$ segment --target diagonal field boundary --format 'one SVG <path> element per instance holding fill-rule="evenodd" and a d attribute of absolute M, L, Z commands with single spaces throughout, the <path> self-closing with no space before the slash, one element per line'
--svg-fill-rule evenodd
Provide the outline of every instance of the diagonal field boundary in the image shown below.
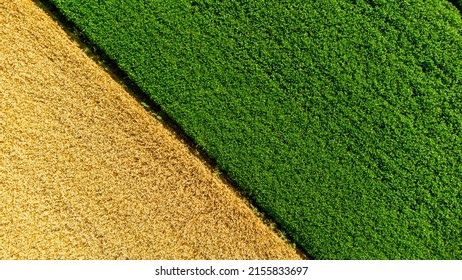
<path fill-rule="evenodd" d="M 171 116 L 156 102 L 152 99 L 121 69 L 115 60 L 111 58 L 80 29 L 74 22 L 65 17 L 61 10 L 51 1 L 45 0 L 32 0 L 59 23 L 64 30 L 85 50 L 86 54 L 94 60 L 100 65 L 116 80 L 123 85 L 134 98 L 140 103 L 156 118 L 160 121 L 179 138 L 183 142 L 187 144 L 191 152 L 200 158 L 210 168 L 214 170 L 214 174 L 231 186 L 246 203 L 251 206 L 253 210 L 265 224 L 269 226 L 282 238 L 291 243 L 301 257 L 305 259 L 313 259 L 313 257 L 302 248 L 294 242 L 294 238 L 277 223 L 273 218 L 266 214 L 245 190 L 240 188 L 234 187 L 237 185 L 217 163 L 215 159 L 209 156 L 202 146 L 198 145 Z"/>
<path fill-rule="evenodd" d="M 88 57 L 60 26 L 31 0 L 0 1 L 0 226 L 0 259 L 300 259 L 294 248 L 263 223 L 250 206 L 227 184 L 218 178 L 208 166 L 196 156 L 186 144 L 141 106 L 130 94 L 96 63 Z"/>
<path fill-rule="evenodd" d="M 456 10 L 444 1 L 304 1 L 293 0 L 268 3 L 263 1 L 151 1 L 135 0 L 123 2 L 78 0 L 53 0 L 67 18 L 74 22 L 85 35 L 102 49 L 156 103 L 184 129 L 257 205 L 277 222 L 301 246 L 315 257 L 323 259 L 422 259 L 431 258 L 452 259 L 461 257 L 461 157 L 461 96 L 462 21 Z"/>
<path fill-rule="evenodd" d="M 451 3 L 458 9 L 461 14 L 462 12 L 462 1 L 460 0 L 447 0 Z"/>

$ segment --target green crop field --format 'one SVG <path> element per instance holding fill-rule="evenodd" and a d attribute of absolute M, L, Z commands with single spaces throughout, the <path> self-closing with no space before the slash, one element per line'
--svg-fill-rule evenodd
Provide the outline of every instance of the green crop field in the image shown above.
<path fill-rule="evenodd" d="M 302 247 L 317 259 L 462 259 L 462 16 L 450 1 L 436 0 L 367 0 L 308 1 L 296 0 L 265 1 L 261 0 L 161 0 L 51 0 L 69 20 L 75 23 L 88 39 L 118 64 L 121 69 L 192 137 L 246 193 Z"/>

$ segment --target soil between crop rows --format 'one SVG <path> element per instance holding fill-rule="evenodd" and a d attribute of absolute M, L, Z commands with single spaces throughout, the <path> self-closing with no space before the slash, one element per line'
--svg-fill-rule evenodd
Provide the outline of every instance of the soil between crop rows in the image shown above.
<path fill-rule="evenodd" d="M 0 3 L 0 234 L 0 259 L 300 259 L 295 251 L 262 222 L 246 204 L 224 183 L 216 178 L 213 174 L 187 147 L 137 103 L 124 89 L 80 50 L 59 26 L 30 0 L 13 0 Z"/>

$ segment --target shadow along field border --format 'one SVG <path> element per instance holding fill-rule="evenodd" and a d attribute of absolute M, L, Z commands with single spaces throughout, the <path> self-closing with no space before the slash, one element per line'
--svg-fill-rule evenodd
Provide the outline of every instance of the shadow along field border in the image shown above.
<path fill-rule="evenodd" d="M 165 111 L 145 94 L 136 83 L 131 80 L 120 68 L 115 61 L 111 59 L 95 44 L 88 38 L 84 34 L 73 22 L 68 20 L 54 4 L 47 0 L 33 0 L 36 4 L 58 23 L 75 42 L 84 50 L 86 54 L 102 67 L 120 84 L 154 117 L 155 117 L 182 142 L 186 143 L 190 151 L 196 155 L 209 168 L 222 180 L 233 187 L 233 191 L 253 210 L 256 215 L 280 237 L 292 246 L 301 257 L 304 260 L 315 259 L 294 242 L 292 237 L 286 232 L 283 231 L 275 221 L 263 213 L 245 191 L 237 188 L 235 183 L 218 165 L 215 160 L 208 156 L 202 147 L 198 146 L 171 117 L 165 113 Z"/>

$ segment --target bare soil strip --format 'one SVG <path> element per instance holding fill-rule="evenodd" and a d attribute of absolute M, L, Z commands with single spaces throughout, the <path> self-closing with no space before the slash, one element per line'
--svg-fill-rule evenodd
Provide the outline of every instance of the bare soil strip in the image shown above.
<path fill-rule="evenodd" d="M 300 259 L 295 251 L 258 218 L 230 187 L 214 176 L 212 171 L 191 152 L 186 145 L 147 112 L 115 81 L 77 46 L 58 25 L 30 0 L 1 0 L 0 8 L 0 259 Z"/>

